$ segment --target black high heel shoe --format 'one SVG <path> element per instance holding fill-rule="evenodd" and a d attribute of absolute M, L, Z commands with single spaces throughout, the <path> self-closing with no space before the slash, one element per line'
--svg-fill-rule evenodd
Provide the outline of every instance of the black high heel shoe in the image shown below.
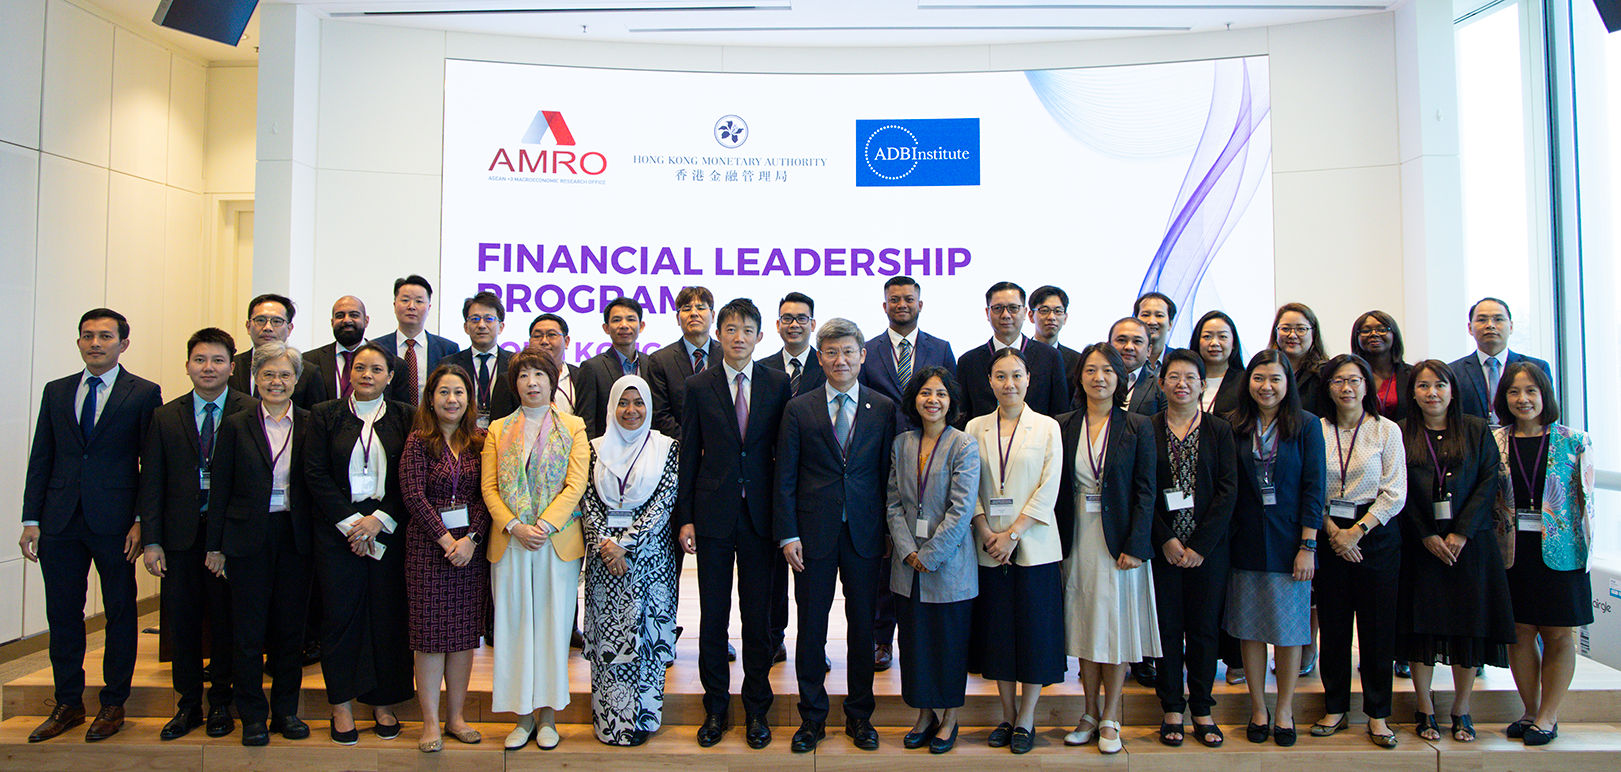
<path fill-rule="evenodd" d="M 960 724 L 954 724 L 949 735 L 945 738 L 935 737 L 929 741 L 929 752 L 932 754 L 943 754 L 949 752 L 954 748 L 958 735 Z"/>
<path fill-rule="evenodd" d="M 935 738 L 941 726 L 938 715 L 931 715 L 930 721 L 925 729 L 920 732 L 908 732 L 903 737 L 903 747 L 907 749 L 916 749 L 921 748 L 929 744 L 931 740 Z"/>

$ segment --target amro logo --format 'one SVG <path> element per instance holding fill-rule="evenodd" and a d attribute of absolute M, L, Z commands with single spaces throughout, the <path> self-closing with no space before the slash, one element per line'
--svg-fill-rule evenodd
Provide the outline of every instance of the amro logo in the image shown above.
<path fill-rule="evenodd" d="M 595 151 L 582 152 L 559 149 L 532 151 L 520 147 L 511 149 L 497 148 L 486 171 L 494 172 L 498 167 L 515 174 L 557 174 L 597 176 L 606 172 L 607 158 L 603 153 Z M 542 109 L 536 113 L 520 143 L 527 145 L 545 144 L 560 147 L 574 147 L 576 142 L 561 112 Z"/>
<path fill-rule="evenodd" d="M 525 144 L 542 144 L 544 139 L 548 134 L 552 135 L 553 143 L 560 146 L 574 146 L 575 142 L 561 112 L 543 110 L 536 113 L 521 141 Z"/>

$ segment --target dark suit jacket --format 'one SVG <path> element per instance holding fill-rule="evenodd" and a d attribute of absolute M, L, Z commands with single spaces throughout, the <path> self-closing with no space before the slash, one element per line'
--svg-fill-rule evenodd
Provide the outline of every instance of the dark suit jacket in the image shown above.
<path fill-rule="evenodd" d="M 139 499 L 143 545 L 160 545 L 166 551 L 191 549 L 195 541 L 201 514 L 199 495 L 199 437 L 194 415 L 193 392 L 189 392 L 161 406 L 154 413 L 141 456 L 142 469 Z M 258 401 L 244 393 L 229 387 L 221 414 L 216 420 L 216 458 L 218 445 L 218 431 L 227 417 L 255 406 Z M 217 478 L 211 476 L 211 488 Z"/>
<path fill-rule="evenodd" d="M 45 384 L 26 472 L 21 521 L 37 521 L 43 533 L 59 534 L 81 506 L 89 530 L 102 536 L 127 532 L 136 514 L 140 457 L 153 414 L 162 402 L 159 386 L 122 368 L 107 394 L 105 403 L 87 441 L 81 433 L 74 398 L 84 371 Z"/>
<path fill-rule="evenodd" d="M 1308 367 L 1295 372 L 1296 386 L 1300 396 L 1302 409 L 1318 417 L 1332 413 L 1332 405 L 1328 404 L 1319 366 L 1315 367 Z"/>
<path fill-rule="evenodd" d="M 653 428 L 673 438 L 682 438 L 682 422 L 687 379 L 694 375 L 693 362 L 682 339 L 658 349 L 649 355 L 642 372 L 652 391 L 650 405 L 652 409 Z M 719 343 L 711 338 L 708 342 L 704 361 L 706 370 L 718 366 L 722 357 Z"/>
<path fill-rule="evenodd" d="M 1127 407 L 1128 412 L 1147 417 L 1154 415 L 1165 410 L 1167 404 L 1162 391 L 1159 386 L 1157 371 L 1151 371 L 1146 368 L 1141 373 L 1136 387 L 1131 390 Z"/>
<path fill-rule="evenodd" d="M 1465 414 L 1485 419 L 1489 423 L 1496 423 L 1496 418 L 1492 411 L 1495 395 L 1488 393 L 1485 374 L 1475 351 L 1449 364 L 1459 382 L 1455 398 L 1462 400 L 1461 407 Z M 1545 361 L 1506 349 L 1502 359 L 1504 372 L 1509 364 L 1521 361 L 1528 361 L 1539 366 L 1552 380 L 1553 372 Z"/>
<path fill-rule="evenodd" d="M 458 343 L 430 332 L 424 331 L 428 339 L 426 355 L 420 362 L 424 379 L 438 364 L 441 359 L 455 353 L 461 349 Z M 385 335 L 372 340 L 398 357 L 398 330 Z"/>
<path fill-rule="evenodd" d="M 1073 387 L 1075 375 L 1081 364 L 1080 352 L 1058 343 L 1057 347 L 1065 366 L 1066 383 L 1069 384 L 1073 402 L 1073 396 L 1075 391 Z"/>
<path fill-rule="evenodd" d="M 755 364 L 749 383 L 747 437 L 739 436 L 731 384 L 723 367 L 712 367 L 687 379 L 683 409 L 678 492 L 674 514 L 675 526 L 694 525 L 698 536 L 730 537 L 736 524 L 740 500 L 745 496 L 755 504 L 747 508 L 757 534 L 771 535 L 776 472 L 775 453 L 783 412 L 791 396 L 787 373 Z"/>
<path fill-rule="evenodd" d="M 323 382 L 323 393 L 329 399 L 337 399 L 342 396 L 338 386 L 338 374 L 341 364 L 337 354 L 337 343 L 333 342 L 303 354 L 307 366 L 313 364 L 320 372 Z M 395 356 L 387 398 L 394 401 L 408 401 L 411 397 L 410 391 L 413 387 L 404 376 L 404 362 Z M 392 352 L 392 348 L 384 347 L 387 351 Z M 328 380 L 331 385 L 327 387 Z"/>
<path fill-rule="evenodd" d="M 1243 392 L 1247 387 L 1247 380 L 1244 370 L 1229 366 L 1216 393 L 1214 401 L 1209 412 L 1224 419 L 1240 405 Z"/>
<path fill-rule="evenodd" d="M 1400 422 L 1407 416 L 1407 395 L 1410 389 L 1410 379 L 1413 365 L 1403 362 L 1395 365 L 1393 377 L 1396 382 L 1396 399 L 1394 404 L 1382 407 L 1381 414 L 1394 421 Z M 1370 382 L 1367 387 L 1370 391 L 1376 387 Z M 1331 403 L 1327 403 L 1324 407 L 1331 407 Z M 1326 377 L 1324 381 L 1326 395 Z"/>
<path fill-rule="evenodd" d="M 258 554 L 268 543 L 269 505 L 272 488 L 272 458 L 281 448 L 270 448 L 259 409 L 257 405 L 236 413 L 221 424 L 215 455 L 209 505 L 208 550 L 234 557 Z M 290 456 L 288 501 L 296 551 L 301 554 L 310 555 L 312 529 L 309 491 L 305 471 L 306 440 L 311 422 L 311 411 L 293 406 L 293 435 L 287 452 Z M 385 507 L 391 516 L 400 517 Z"/>
<path fill-rule="evenodd" d="M 1153 556 L 1150 538 L 1155 509 L 1155 437 L 1151 419 L 1116 408 L 1111 411 L 1101 487 L 1106 544 L 1112 556 L 1127 553 L 1145 562 Z M 1064 555 L 1068 555 L 1073 545 L 1077 500 L 1073 471 L 1080 459 L 1085 408 L 1056 417 L 1062 429 L 1064 459 L 1055 514 Z"/>
<path fill-rule="evenodd" d="M 892 444 L 894 439 L 893 402 L 870 388 L 858 387 L 855 419 L 847 453 L 842 451 L 835 437 L 825 389 L 807 393 L 789 400 L 779 431 L 777 449 L 778 483 L 774 538 L 779 542 L 796 537 L 802 540 L 805 559 L 821 559 L 837 553 L 843 519 L 847 519 L 855 551 L 864 558 L 879 558 L 885 550 L 887 489 Z"/>
<path fill-rule="evenodd" d="M 895 353 L 887 329 L 865 343 L 866 355 L 858 377 L 861 384 L 882 394 L 896 404 L 895 421 L 897 434 L 915 427 L 900 408 L 908 384 L 900 384 L 895 359 Z M 913 354 L 913 374 L 931 366 L 943 366 L 957 378 L 957 363 L 949 343 L 918 329 Z"/>
<path fill-rule="evenodd" d="M 1186 546 L 1206 558 L 1225 548 L 1229 540 L 1233 510 L 1236 502 L 1237 466 L 1232 432 L 1229 423 L 1207 412 L 1201 416 L 1193 498 L 1196 527 Z M 1157 462 L 1155 513 L 1152 538 L 1155 547 L 1162 547 L 1174 536 L 1163 490 L 1176 487 L 1170 465 L 1169 446 L 1170 434 L 1164 412 L 1150 418 L 1154 427 Z"/>
<path fill-rule="evenodd" d="M 574 414 L 585 422 L 587 436 L 592 439 L 599 437 L 605 432 L 608 413 L 606 403 L 613 385 L 624 373 L 614 349 L 610 347 L 582 363 L 573 372 L 573 382 L 575 387 Z M 640 359 L 639 370 L 645 380 L 650 370 L 650 355 L 639 354 Z M 655 412 L 658 408 L 658 401 L 655 395 L 649 408 Z"/>
<path fill-rule="evenodd" d="M 791 396 L 797 397 L 802 394 L 821 388 L 826 381 L 825 374 L 820 365 L 818 357 L 814 349 L 807 349 L 805 359 L 805 364 L 801 372 L 798 388 Z M 784 361 L 784 349 L 780 349 L 775 353 L 763 359 L 756 360 L 756 364 L 765 366 L 786 373 L 788 368 Z"/>
<path fill-rule="evenodd" d="M 1484 419 L 1465 415 L 1461 433 L 1467 456 L 1447 466 L 1444 490 L 1451 498 L 1452 522 L 1437 522 L 1434 518 L 1435 484 L 1436 467 L 1427 450 L 1408 456 L 1408 495 L 1402 514 L 1403 530 L 1420 540 L 1432 535 L 1459 534 L 1469 539 L 1493 539 L 1494 517 L 1493 509 L 1497 501 L 1501 458 L 1497 445 Z"/>
<path fill-rule="evenodd" d="M 1303 527 L 1320 528 L 1326 505 L 1327 461 L 1320 420 L 1311 413 L 1303 411 L 1301 432 L 1289 440 L 1279 439 L 1272 468 L 1272 479 L 1277 503 L 1269 507 L 1262 504 L 1259 473 L 1261 466 L 1255 459 L 1252 433 L 1234 433 L 1234 442 L 1238 463 L 1238 496 L 1233 518 L 1232 568 L 1277 573 L 1291 573 Z"/>
<path fill-rule="evenodd" d="M 336 524 L 356 513 L 358 507 L 352 502 L 348 472 L 350 456 L 364 424 L 350 409 L 349 402 L 335 400 L 323 403 L 310 413 L 303 449 L 303 472 L 312 502 L 311 519 L 314 528 L 335 528 Z M 385 490 L 379 508 L 396 521 L 397 526 L 392 534 L 380 533 L 377 541 L 391 549 L 402 549 L 409 516 L 399 486 L 399 463 L 415 409 L 410 404 L 389 400 L 385 415 L 375 424 L 376 442 L 384 449 L 389 467 Z"/>
<path fill-rule="evenodd" d="M 324 370 L 316 366 L 306 356 L 302 372 L 295 386 L 292 398 L 294 404 L 307 410 L 319 403 L 333 397 L 331 389 L 327 384 L 326 374 L 330 373 L 335 377 L 336 373 L 332 370 Z M 233 360 L 234 370 L 228 381 L 229 387 L 248 396 L 253 396 L 251 365 L 252 350 L 237 354 Z"/>
<path fill-rule="evenodd" d="M 1026 406 L 1040 414 L 1053 417 L 1068 411 L 1070 407 L 1070 388 L 1062 358 L 1056 348 L 1025 338 L 1024 354 L 1029 372 L 1029 386 L 1025 400 Z M 989 342 L 974 347 L 960 356 L 957 366 L 958 379 L 964 391 L 966 404 L 964 413 L 957 423 L 958 428 L 965 427 L 968 419 L 987 414 L 996 409 L 997 402 L 986 372 L 993 353 Z"/>
<path fill-rule="evenodd" d="M 507 368 L 514 354 L 503 347 L 496 346 L 496 355 L 492 370 L 489 403 L 489 417 L 492 421 L 506 416 L 517 410 L 521 403 L 507 376 Z M 474 357 L 476 353 L 471 347 L 451 354 L 441 360 L 439 364 L 453 364 L 462 367 L 472 379 L 473 397 L 476 403 L 478 368 Z"/>

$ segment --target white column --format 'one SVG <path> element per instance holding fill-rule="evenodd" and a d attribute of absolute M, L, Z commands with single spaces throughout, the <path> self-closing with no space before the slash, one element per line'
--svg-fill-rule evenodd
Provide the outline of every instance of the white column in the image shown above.
<path fill-rule="evenodd" d="M 260 6 L 261 42 L 258 78 L 253 292 L 283 292 L 306 308 L 314 308 L 318 300 L 312 297 L 315 249 L 317 129 L 319 97 L 320 19 L 302 5 L 274 3 Z"/>

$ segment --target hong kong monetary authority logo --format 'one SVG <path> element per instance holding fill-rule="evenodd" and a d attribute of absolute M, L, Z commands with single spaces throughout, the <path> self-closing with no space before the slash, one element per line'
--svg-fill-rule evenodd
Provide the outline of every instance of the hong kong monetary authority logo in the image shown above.
<path fill-rule="evenodd" d="M 979 140 L 979 118 L 958 119 L 856 120 L 856 183 L 858 187 L 915 186 L 955 186 L 978 185 L 980 181 Z"/>
<path fill-rule="evenodd" d="M 740 116 L 729 114 L 722 117 L 716 121 L 713 131 L 715 139 L 720 145 L 729 149 L 734 149 L 741 146 L 747 139 L 748 128 L 746 123 Z"/>

